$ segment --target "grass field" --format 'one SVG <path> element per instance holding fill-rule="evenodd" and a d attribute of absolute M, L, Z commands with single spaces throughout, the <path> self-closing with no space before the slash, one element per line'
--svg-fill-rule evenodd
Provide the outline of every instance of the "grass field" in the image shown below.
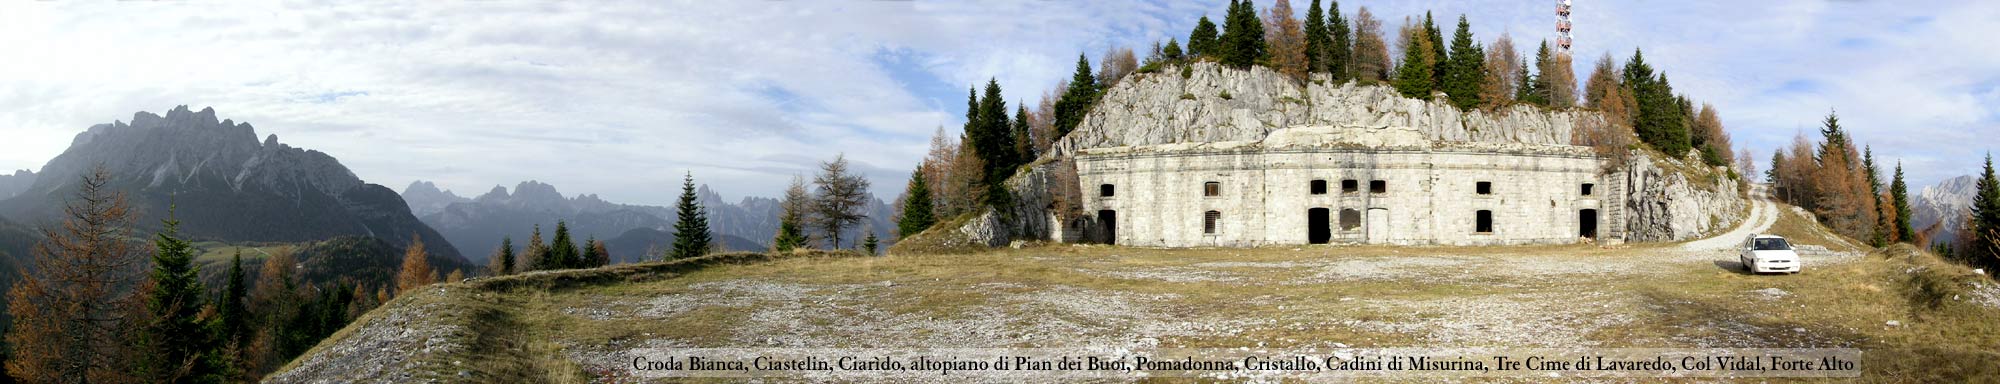
<path fill-rule="evenodd" d="M 406 297 L 367 316 L 311 353 L 324 359 L 293 362 L 302 377 L 359 361 L 383 335 L 437 332 L 409 367 L 420 375 L 480 381 L 532 377 L 530 381 L 581 382 L 629 364 L 625 352 L 642 347 L 1043 347 L 1112 346 L 1138 349 L 1192 347 L 1525 347 L 1766 348 L 1847 347 L 1864 349 L 1865 382 L 1944 381 L 2000 377 L 2000 290 L 1988 279 L 1905 246 L 1873 251 L 1829 235 L 1792 210 L 1771 208 L 1761 226 L 1806 246 L 1803 275 L 1752 276 L 1742 272 L 1732 251 L 1695 243 L 1599 247 L 1591 245 L 1487 248 L 1322 246 L 1243 249 L 1146 249 L 1080 245 L 1034 246 L 963 255 L 901 255 L 865 257 L 838 254 L 722 256 L 750 261 L 635 266 L 479 280 Z"/>

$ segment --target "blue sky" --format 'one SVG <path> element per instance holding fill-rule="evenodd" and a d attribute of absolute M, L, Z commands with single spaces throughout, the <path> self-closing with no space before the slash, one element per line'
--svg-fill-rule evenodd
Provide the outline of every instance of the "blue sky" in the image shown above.
<path fill-rule="evenodd" d="M 84 2 L 0 2 L 0 43 L 11 55 L 0 66 L 0 169 L 37 169 L 87 126 L 181 105 L 208 107 L 293 145 L 327 151 L 367 180 L 399 189 L 414 180 L 430 180 L 466 196 L 531 178 L 551 183 L 568 193 L 596 193 L 613 202 L 670 203 L 686 170 L 728 197 L 777 195 L 792 174 L 809 174 L 817 163 L 842 153 L 868 174 L 885 200 L 893 198 L 937 127 L 959 128 L 967 87 L 996 78 L 1012 103 L 1031 103 L 1071 72 L 1078 52 L 1096 60 L 1108 47 L 1144 47 L 1157 39 L 1184 38 L 1200 15 L 1220 16 L 1226 2 L 1117 1 L 707 2 L 684 1 L 511 2 L 276 2 L 253 4 L 195 1 L 168 3 Z M 2000 2 L 1659 1 L 1576 1 L 1577 76 L 1606 51 L 1623 60 L 1637 47 L 1687 95 L 1716 106 L 1739 147 L 1751 148 L 1760 160 L 1801 130 L 1810 134 L 1830 109 L 1886 163 L 1902 160 L 1915 186 L 1971 172 L 2000 135 L 2000 50 L 1989 49 L 2000 28 Z M 1504 32 L 1526 47 L 1553 34 L 1553 1 L 1349 1 L 1339 4 L 1343 15 L 1367 5 L 1391 33 L 1408 16 L 1431 10 L 1442 20 L 1469 15 L 1476 38 L 1489 42 Z M 1300 16 L 1309 1 L 1292 4 Z"/>

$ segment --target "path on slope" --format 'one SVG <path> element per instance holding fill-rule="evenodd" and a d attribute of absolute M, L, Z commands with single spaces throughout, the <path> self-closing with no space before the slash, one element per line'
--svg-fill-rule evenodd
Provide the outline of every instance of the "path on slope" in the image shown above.
<path fill-rule="evenodd" d="M 1751 212 L 1746 217 L 1734 230 L 1704 239 L 1691 241 L 1683 244 L 1681 249 L 1692 251 L 1731 250 L 1746 237 L 1752 234 L 1767 232 L 1777 220 L 1779 213 L 1778 208 L 1768 200 L 1766 185 L 1762 184 L 1752 184 L 1749 198 L 1752 208 Z"/>

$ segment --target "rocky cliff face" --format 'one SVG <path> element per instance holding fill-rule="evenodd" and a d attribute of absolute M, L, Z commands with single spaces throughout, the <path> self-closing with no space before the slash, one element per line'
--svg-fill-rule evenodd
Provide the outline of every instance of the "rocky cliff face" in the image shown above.
<path fill-rule="evenodd" d="M 1446 103 L 1405 98 L 1390 87 L 1331 82 L 1322 75 L 1302 86 L 1263 66 L 1241 71 L 1210 63 L 1197 63 L 1182 70 L 1176 66 L 1156 73 L 1132 75 L 1110 89 L 1077 129 L 1056 144 L 1056 156 L 1072 155 L 1076 149 L 1177 143 L 1262 140 L 1274 130 L 1296 126 L 1409 127 L 1436 141 L 1542 144 L 1569 144 L 1573 129 L 1581 119 L 1602 119 L 1594 113 L 1575 111 L 1545 111 L 1524 105 L 1494 112 L 1462 111 Z"/>
<path fill-rule="evenodd" d="M 1936 233 L 1932 237 L 1933 242 L 1954 242 L 1963 230 L 1965 216 L 1969 214 L 1972 201 L 1977 189 L 1977 178 L 1971 175 L 1966 175 L 1944 180 L 1936 185 L 1924 187 L 1922 191 L 1913 197 L 1911 222 L 1914 230 L 1922 230 L 1937 225 Z"/>
<path fill-rule="evenodd" d="M 386 187 L 365 183 L 328 154 L 280 144 L 274 134 L 259 142 L 252 126 L 228 120 L 218 121 L 214 110 L 191 111 L 183 105 L 160 115 L 138 111 L 130 121 L 96 125 L 77 135 L 69 149 L 46 164 L 30 188 L 0 204 L 0 211 L 24 223 L 58 218 L 63 201 L 72 194 L 81 175 L 100 163 L 113 175 L 112 189 L 125 192 L 145 216 L 137 224 L 150 231 L 173 206 L 183 230 L 191 238 L 230 241 L 304 242 L 343 236 L 375 236 L 399 247 L 408 245 L 413 236 L 438 237 L 437 233 L 417 220 L 400 197 Z M 457 258 L 459 254 L 448 242 L 429 242 L 426 247 L 432 254 Z"/>
<path fill-rule="evenodd" d="M 0 199 L 10 198 L 29 188 L 36 181 L 36 174 L 27 170 L 17 170 L 14 174 L 8 175 L 4 174 L 0 174 Z"/>
<path fill-rule="evenodd" d="M 432 183 L 427 181 L 414 181 L 401 194 L 402 198 L 407 202 L 413 213 L 419 217 L 430 215 L 440 211 L 451 204 L 471 201 L 471 199 L 459 196 L 449 190 L 441 190 Z"/>
<path fill-rule="evenodd" d="M 1401 127 L 1412 129 L 1429 141 L 1504 144 L 1568 145 L 1576 128 L 1585 123 L 1602 123 L 1602 115 L 1582 110 L 1551 111 L 1523 105 L 1494 111 L 1462 111 L 1442 101 L 1404 98 L 1391 87 L 1332 82 L 1322 76 L 1300 85 L 1265 67 L 1237 70 L 1206 62 L 1129 76 L 1108 91 L 1076 130 L 1059 140 L 1037 166 L 1008 180 L 1018 202 L 1006 212 L 988 211 L 930 241 L 944 248 L 956 244 L 1003 245 L 1014 239 L 1049 239 L 1077 235 L 1075 229 L 1052 219 L 1048 188 L 1057 169 L 1067 166 L 1063 160 L 1083 149 L 1189 143 L 1263 140 L 1276 130 L 1300 126 L 1361 127 L 1374 128 Z M 1670 241 L 1690 238 L 1739 221 L 1745 202 L 1740 198 L 1738 181 L 1694 161 L 1642 157 L 1604 175 L 1626 179 L 1626 223 L 1634 241 Z"/>
<path fill-rule="evenodd" d="M 1633 150 L 1631 160 L 1612 177 L 1622 179 L 1625 197 L 1626 240 L 1638 242 L 1658 242 L 1688 240 L 1716 232 L 1743 219 L 1747 202 L 1741 197 L 1741 180 L 1729 177 L 1726 170 L 1706 167 L 1694 152 L 1682 159 L 1660 158 L 1639 150 Z"/>

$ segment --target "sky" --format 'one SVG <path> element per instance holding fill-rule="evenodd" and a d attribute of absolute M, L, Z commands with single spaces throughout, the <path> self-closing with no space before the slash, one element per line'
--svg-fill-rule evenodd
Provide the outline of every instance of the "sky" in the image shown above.
<path fill-rule="evenodd" d="M 728 198 L 780 195 L 794 174 L 810 176 L 820 163 L 844 155 L 885 201 L 897 195 L 937 129 L 961 129 L 968 87 L 995 79 L 1012 105 L 1035 102 L 1058 81 L 1069 77 L 1080 52 L 1095 64 L 1105 50 L 1185 37 L 1201 15 L 1220 18 L 1227 1 L 650 1 L 218 2 L 0 2 L 0 130 L 0 169 L 38 169 L 88 126 L 185 105 L 215 108 L 219 117 L 248 123 L 290 145 L 328 152 L 365 180 L 398 189 L 423 179 L 467 197 L 530 179 L 554 184 L 566 194 L 593 193 L 613 202 L 668 205 L 687 172 Z M 1714 104 L 1738 147 L 1751 149 L 1760 162 L 1801 131 L 1816 139 L 1819 120 L 1831 112 L 1886 165 L 1901 161 L 1914 188 L 1978 170 L 1982 155 L 2000 144 L 2000 77 L 2000 2 L 1700 1 L 1575 1 L 1575 70 L 1580 83 L 1595 59 L 1608 53 L 1622 62 L 1637 49 L 1691 99 Z M 1383 20 L 1390 37 L 1406 16 L 1431 11 L 1443 22 L 1464 14 L 1481 42 L 1507 33 L 1524 50 L 1553 35 L 1555 1 L 1346 1 L 1338 6 L 1348 16 L 1362 5 Z M 1302 18 L 1308 0 L 1292 4 Z"/>

